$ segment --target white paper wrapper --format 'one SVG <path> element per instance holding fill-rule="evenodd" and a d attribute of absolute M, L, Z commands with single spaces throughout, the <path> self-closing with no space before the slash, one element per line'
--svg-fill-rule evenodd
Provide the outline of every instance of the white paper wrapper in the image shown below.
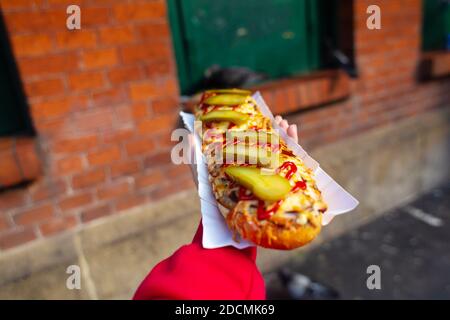
<path fill-rule="evenodd" d="M 204 160 L 204 156 L 201 151 L 201 138 L 195 134 L 195 158 L 198 176 L 198 192 L 200 199 L 203 228 L 203 236 L 202 243 L 204 248 L 217 248 L 227 246 L 233 246 L 240 249 L 255 245 L 244 239 L 237 242 L 233 240 L 231 231 L 229 230 L 224 218 L 218 209 L 217 202 L 213 194 L 211 185 L 208 179 L 208 175 L 207 166 Z M 327 225 L 332 220 L 334 216 L 348 212 L 356 208 L 359 202 L 330 177 L 325 171 L 321 169 L 317 161 L 310 157 L 303 148 L 287 135 L 274 121 L 274 117 L 259 92 L 253 96 L 260 108 L 261 112 L 272 120 L 272 124 L 275 129 L 280 129 L 279 134 L 296 155 L 302 159 L 306 166 L 314 171 L 317 186 L 322 193 L 324 200 L 328 204 L 328 209 L 323 216 L 323 225 Z M 180 114 L 187 129 L 194 134 L 194 126 L 195 118 L 192 114 L 181 112 Z"/>

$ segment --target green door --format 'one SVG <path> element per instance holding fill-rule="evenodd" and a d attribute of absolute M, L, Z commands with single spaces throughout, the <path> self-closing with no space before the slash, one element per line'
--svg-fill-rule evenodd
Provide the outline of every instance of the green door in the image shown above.
<path fill-rule="evenodd" d="M 218 65 L 222 67 L 241 66 L 263 73 L 272 78 L 277 78 L 317 69 L 319 64 L 319 51 L 317 17 L 317 1 L 311 0 L 193 0 L 186 1 L 179 0 L 169 0 L 169 10 L 178 68 L 181 89 L 183 93 L 191 93 L 196 84 L 200 82 L 206 70 L 213 65 Z"/>
<path fill-rule="evenodd" d="M 423 0 L 423 29 L 422 27 L 423 49 L 426 51 L 437 50 L 441 50 L 445 49 L 448 35 L 450 35 L 450 4 L 445 1 L 439 0 Z"/>

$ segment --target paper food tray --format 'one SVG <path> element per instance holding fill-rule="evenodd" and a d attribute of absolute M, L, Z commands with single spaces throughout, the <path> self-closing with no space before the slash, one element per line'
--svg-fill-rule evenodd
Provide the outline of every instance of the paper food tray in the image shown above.
<path fill-rule="evenodd" d="M 232 233 L 229 229 L 224 218 L 220 212 L 209 181 L 208 176 L 207 166 L 204 160 L 204 156 L 201 151 L 201 139 L 195 132 L 194 128 L 195 118 L 192 113 L 179 112 L 187 129 L 195 135 L 195 153 L 194 153 L 198 177 L 198 192 L 200 200 L 203 228 L 203 236 L 202 243 L 204 248 L 216 248 L 228 246 L 233 246 L 240 249 L 256 245 L 244 239 L 240 239 L 239 242 L 233 240 Z M 356 208 L 359 203 L 356 199 L 345 190 L 324 171 L 315 160 L 308 155 L 305 150 L 285 133 L 274 121 L 274 117 L 264 100 L 258 91 L 253 96 L 263 114 L 271 119 L 274 128 L 279 129 L 279 133 L 281 137 L 297 156 L 301 158 L 307 167 L 314 170 L 317 186 L 322 193 L 323 198 L 328 206 L 328 210 L 324 213 L 322 225 L 326 225 L 337 215 L 346 213 Z"/>

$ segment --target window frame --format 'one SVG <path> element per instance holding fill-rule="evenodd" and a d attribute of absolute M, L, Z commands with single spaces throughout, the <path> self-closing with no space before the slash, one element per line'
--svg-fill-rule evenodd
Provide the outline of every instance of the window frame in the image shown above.
<path fill-rule="evenodd" d="M 188 43 L 185 32 L 183 30 L 184 20 L 179 0 L 167 0 L 168 10 L 168 15 L 170 23 L 172 35 L 172 41 L 174 49 L 174 53 L 176 60 L 178 78 L 181 94 L 192 94 L 196 90 L 192 90 L 194 82 L 191 77 L 192 73 L 191 67 L 189 64 L 187 55 L 188 49 L 187 50 Z M 285 76 L 290 77 L 322 70 L 324 66 L 323 45 L 320 41 L 325 32 L 320 20 L 315 23 L 311 23 L 311 19 L 308 19 L 306 26 L 308 33 L 316 35 L 309 38 L 311 43 L 311 50 L 306 50 L 308 64 L 314 66 L 309 70 L 295 74 Z M 323 12 L 323 1 L 311 0 L 305 0 L 306 14 L 319 17 Z M 275 81 L 284 78 L 282 75 L 281 77 L 272 78 L 268 81 Z M 334 18 L 334 23 L 337 21 Z"/>

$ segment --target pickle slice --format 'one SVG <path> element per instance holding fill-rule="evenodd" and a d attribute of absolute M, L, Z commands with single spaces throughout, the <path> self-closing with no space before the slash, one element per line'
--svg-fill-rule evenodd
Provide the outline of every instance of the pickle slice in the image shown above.
<path fill-rule="evenodd" d="M 274 166 L 278 165 L 279 159 L 276 154 L 272 153 L 270 149 L 256 146 L 251 146 L 244 144 L 233 144 L 231 145 L 226 145 L 223 151 L 223 155 L 224 163 L 231 164 L 231 163 L 242 164 L 248 164 L 255 165 L 268 166 L 272 167 L 272 163 L 274 163 Z"/>
<path fill-rule="evenodd" d="M 258 198 L 262 200 L 273 201 L 277 201 L 285 198 L 285 197 L 290 191 L 291 187 L 289 181 L 285 178 L 277 174 L 271 175 L 262 175 L 260 169 L 256 167 L 249 167 L 231 166 L 226 168 L 225 169 L 225 173 L 238 183 L 250 190 Z"/>
<path fill-rule="evenodd" d="M 231 88 L 233 89 L 213 89 L 205 91 L 206 93 L 210 93 L 227 94 L 233 94 L 246 95 L 250 95 L 251 93 L 251 91 L 242 89 Z"/>
<path fill-rule="evenodd" d="M 221 95 L 216 95 L 209 97 L 202 102 L 209 105 L 238 105 L 244 103 L 247 99 L 248 95 L 236 94 L 219 94 Z"/>
<path fill-rule="evenodd" d="M 244 123 L 249 120 L 249 116 L 246 114 L 230 110 L 215 110 L 217 111 L 212 111 L 205 114 L 200 117 L 200 121 L 206 122 L 217 121 L 228 121 L 239 125 Z"/>
<path fill-rule="evenodd" d="M 268 144 L 266 143 L 275 144 L 280 144 L 281 140 L 279 136 L 275 133 L 265 131 L 247 130 L 241 131 L 231 131 L 227 133 L 227 139 L 230 139 L 232 141 L 236 140 L 241 142 L 245 142 L 263 144 Z"/>

